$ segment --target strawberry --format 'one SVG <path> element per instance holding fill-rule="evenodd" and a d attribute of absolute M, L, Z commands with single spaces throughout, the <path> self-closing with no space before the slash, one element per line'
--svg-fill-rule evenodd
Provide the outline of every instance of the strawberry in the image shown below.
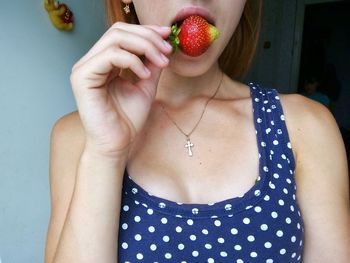
<path fill-rule="evenodd" d="M 175 23 L 172 27 L 172 32 L 169 38 L 175 50 L 179 49 L 187 55 L 194 57 L 199 56 L 205 52 L 209 47 L 215 39 L 216 40 L 219 36 L 219 30 L 205 19 L 198 15 L 192 15 L 187 17 L 179 27 Z"/>

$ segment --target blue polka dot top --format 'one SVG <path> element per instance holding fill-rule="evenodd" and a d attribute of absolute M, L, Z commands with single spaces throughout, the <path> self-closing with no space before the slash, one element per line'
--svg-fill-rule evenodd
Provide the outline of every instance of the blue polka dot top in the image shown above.
<path fill-rule="evenodd" d="M 255 84 L 249 84 L 253 104 L 254 120 L 258 144 L 259 156 L 259 176 L 254 186 L 242 196 L 237 197 L 209 204 L 182 204 L 152 195 L 140 187 L 126 172 L 124 177 L 119 232 L 118 251 L 119 263 L 148 262 L 168 262 L 191 263 L 195 262 L 242 263 L 273 263 L 293 263 L 302 261 L 302 253 L 304 230 L 301 216 L 296 198 L 296 186 L 294 177 L 295 163 L 282 109 L 277 91 L 260 87 Z"/>

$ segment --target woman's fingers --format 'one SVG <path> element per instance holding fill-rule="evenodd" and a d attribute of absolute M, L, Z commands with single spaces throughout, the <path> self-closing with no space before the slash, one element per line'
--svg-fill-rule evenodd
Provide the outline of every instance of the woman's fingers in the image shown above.
<path fill-rule="evenodd" d="M 73 66 L 71 77 L 72 88 L 75 96 L 80 115 L 86 130 L 87 138 L 101 149 L 103 153 L 120 152 L 121 149 L 125 150 L 125 145 L 130 145 L 137 132 L 141 130 L 142 126 L 147 118 L 152 102 L 155 96 L 161 70 L 168 65 L 169 60 L 166 56 L 171 52 L 172 48 L 164 40 L 170 33 L 170 29 L 153 26 L 130 25 L 123 23 L 118 23 L 104 34 L 88 53 Z M 135 74 L 136 79 L 132 74 L 123 78 L 120 74 L 122 69 L 128 69 Z"/>
<path fill-rule="evenodd" d="M 140 25 L 129 24 L 121 22 L 117 22 L 119 23 L 115 23 L 106 33 L 105 36 L 112 34 L 120 29 L 140 36 L 146 39 L 151 42 L 157 47 L 159 48 L 159 50 L 165 53 L 169 53 L 169 49 L 168 48 L 172 46 L 171 45 L 167 45 L 168 42 L 166 40 L 169 36 L 171 32 L 171 28 L 169 27 L 164 27 L 152 25 L 144 25 L 140 26 Z"/>
<path fill-rule="evenodd" d="M 166 38 L 170 33 L 170 28 L 165 27 L 151 26 L 145 26 L 133 25 L 119 22 L 112 26 L 101 38 L 80 61 L 78 61 L 74 67 L 78 67 L 79 66 L 96 54 L 109 47 L 110 46 L 119 46 L 119 47 L 141 55 L 147 51 L 154 54 L 158 52 L 166 55 L 171 53 L 172 47 L 163 37 Z M 157 65 L 159 64 L 155 61 L 152 61 Z M 130 46 L 132 49 L 128 50 Z M 152 59 L 150 56 L 149 58 L 151 61 Z"/>
<path fill-rule="evenodd" d="M 156 65 L 160 67 L 165 67 L 168 63 L 168 59 L 153 43 L 138 35 L 125 31 L 120 30 L 118 36 L 115 40 L 115 44 L 122 49 L 138 55 L 143 55 L 149 60 Z M 169 47 L 168 52 L 172 49 Z"/>
<path fill-rule="evenodd" d="M 168 50 L 166 46 L 164 50 L 164 47 L 167 42 L 166 40 L 169 36 L 171 32 L 171 28 L 169 27 L 164 27 L 153 25 L 141 25 L 143 26 L 119 22 L 115 24 L 106 32 L 106 36 L 107 35 L 117 29 L 121 29 L 138 35 L 143 37 L 151 42 L 161 50 L 164 52 L 168 52 Z"/>
<path fill-rule="evenodd" d="M 72 77 L 73 87 L 78 87 L 81 89 L 93 87 L 100 87 L 105 85 L 107 79 L 111 71 L 116 68 L 122 69 L 126 69 L 128 68 L 134 72 L 140 79 L 145 79 L 150 77 L 151 73 L 149 69 L 144 65 L 140 58 L 136 55 L 119 48 L 111 47 L 104 50 L 92 57 L 84 63 L 84 67 L 79 67 L 74 69 L 72 73 Z"/>

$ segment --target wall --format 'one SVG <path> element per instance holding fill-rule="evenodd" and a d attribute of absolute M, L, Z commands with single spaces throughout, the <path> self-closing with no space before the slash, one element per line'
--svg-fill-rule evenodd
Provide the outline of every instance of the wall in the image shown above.
<path fill-rule="evenodd" d="M 263 9 L 262 27 L 259 44 L 257 49 L 257 53 L 253 64 L 251 70 L 245 78 L 246 81 L 254 81 L 260 83 L 266 87 L 272 87 L 283 93 L 293 92 L 297 89 L 293 84 L 293 80 L 291 77 L 294 43 L 294 35 L 297 6 L 297 1 L 286 1 L 264 0 Z M 267 40 L 271 43 L 271 47 L 268 49 L 264 49 L 264 44 Z"/>
<path fill-rule="evenodd" d="M 350 35 L 349 20 L 350 2 L 345 2 L 336 9 L 336 6 L 330 10 L 325 8 L 321 13 L 320 11 L 319 17 L 323 19 L 323 23 L 326 23 L 328 28 L 332 29 L 332 34 L 331 41 L 325 46 L 327 62 L 331 63 L 335 65 L 337 77 L 340 83 L 341 87 L 340 95 L 335 108 L 334 114 L 339 126 L 345 128 L 350 132 L 350 109 L 349 105 L 350 97 L 350 76 L 349 72 L 350 64 Z"/>
<path fill-rule="evenodd" d="M 348 16 L 350 9 L 350 1 L 324 0 L 309 0 L 314 4 L 303 6 L 305 13 L 304 25 L 299 27 L 304 27 L 303 37 L 302 54 L 300 64 L 300 73 L 301 82 L 304 77 L 310 73 L 321 79 L 329 75 L 325 72 L 325 65 L 329 64 L 334 66 L 336 78 L 338 79 L 341 88 L 339 98 L 336 100 L 337 86 L 326 84 L 321 91 L 329 95 L 333 102 L 331 108 L 339 126 L 350 131 L 350 108 L 347 106 L 350 99 L 350 76 L 348 73 L 350 65 L 350 30 L 348 24 Z M 300 84 L 300 91 L 303 91 Z"/>
<path fill-rule="evenodd" d="M 266 87 L 272 87 L 283 93 L 293 93 L 297 91 L 298 87 L 300 59 L 304 21 L 305 5 L 310 4 L 336 2 L 341 2 L 341 0 L 297 0 L 287 1 L 263 0 L 263 7 L 262 29 L 255 59 L 250 71 L 244 79 L 244 81 L 252 81 L 260 83 Z M 347 33 L 349 30 L 345 21 L 340 27 L 336 26 L 337 29 L 334 34 L 334 42 L 328 48 L 329 57 L 342 66 L 339 68 L 340 80 L 344 85 L 343 93 L 336 110 L 339 120 L 344 127 L 350 127 L 350 120 L 346 106 L 349 94 L 348 83 L 347 72 L 348 64 L 346 59 L 349 55 L 348 43 L 349 39 Z M 342 18 L 337 15 L 336 19 L 330 19 L 332 25 L 335 25 Z M 271 47 L 268 49 L 263 48 L 266 41 L 271 42 Z"/>
<path fill-rule="evenodd" d="M 60 32 L 52 26 L 43 7 L 43 1 L 30 1 L 13 0 L 11 1 L 2 1 L 0 11 L 1 32 L 0 39 L 0 174 L 0 262 L 4 263 L 43 262 L 44 245 L 50 209 L 49 196 L 48 167 L 49 138 L 52 125 L 61 116 L 75 109 L 75 103 L 71 93 L 69 81 L 70 70 L 75 61 L 84 54 L 99 37 L 105 29 L 104 10 L 100 0 L 85 1 L 81 0 L 72 0 L 62 1 L 69 5 L 74 13 L 76 21 L 76 29 L 70 33 Z"/>

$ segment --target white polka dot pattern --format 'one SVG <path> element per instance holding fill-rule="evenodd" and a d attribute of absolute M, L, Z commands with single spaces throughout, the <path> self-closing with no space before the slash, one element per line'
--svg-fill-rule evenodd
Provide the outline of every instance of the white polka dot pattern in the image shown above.
<path fill-rule="evenodd" d="M 251 83 L 250 88 L 253 107 L 253 115 L 259 153 L 259 172 L 256 183 L 251 189 L 241 196 L 209 204 L 183 204 L 152 195 L 141 187 L 125 172 L 120 220 L 118 247 L 119 263 L 133 262 L 218 262 L 222 263 L 235 262 L 239 263 L 284 262 L 296 263 L 302 261 L 303 236 L 304 232 L 301 215 L 296 199 L 296 187 L 294 179 L 294 158 L 285 123 L 285 118 L 277 91 L 273 89 L 264 89 Z"/>

